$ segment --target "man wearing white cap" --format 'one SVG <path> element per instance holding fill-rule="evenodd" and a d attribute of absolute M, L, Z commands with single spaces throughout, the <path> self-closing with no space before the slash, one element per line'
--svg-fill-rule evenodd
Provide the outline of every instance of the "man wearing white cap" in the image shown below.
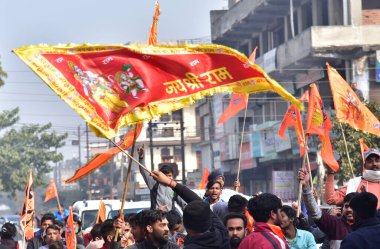
<path fill-rule="evenodd" d="M 354 192 L 361 192 L 365 191 L 374 194 L 380 200 L 380 151 L 377 149 L 369 149 L 364 154 L 365 162 L 364 166 L 365 170 L 362 177 L 357 177 L 349 180 L 348 185 L 334 191 L 334 172 L 328 172 L 327 177 L 325 189 L 325 199 L 328 204 L 333 205 L 342 205 L 344 196 L 349 193 Z M 377 208 L 380 209 L 380 203 L 379 201 Z"/>

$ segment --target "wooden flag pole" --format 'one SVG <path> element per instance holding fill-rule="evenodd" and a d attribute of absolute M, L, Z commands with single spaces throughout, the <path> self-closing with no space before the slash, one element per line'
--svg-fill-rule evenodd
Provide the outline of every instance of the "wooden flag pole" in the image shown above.
<path fill-rule="evenodd" d="M 237 173 L 236 182 L 239 182 L 240 172 L 241 164 L 242 146 L 244 137 L 245 127 L 247 111 L 248 107 L 249 99 L 249 93 L 247 97 L 247 102 L 245 110 L 243 122 L 243 126 L 241 135 L 240 148 L 238 164 L 238 168 Z M 239 192 L 239 186 L 235 186 L 235 191 L 238 192 Z"/>
<path fill-rule="evenodd" d="M 57 198 L 56 196 L 59 211 L 61 214 L 62 215 L 64 215 L 64 209 L 63 211 L 60 203 L 60 202 L 57 188 L 56 187 L 57 194 Z"/>
<path fill-rule="evenodd" d="M 133 141 L 131 149 L 131 155 L 127 154 L 130 158 L 128 166 L 126 178 L 125 182 L 123 195 L 121 207 L 119 211 L 119 218 L 123 219 L 123 214 L 124 206 L 127 195 L 128 185 L 131 173 L 132 160 L 135 147 L 135 145 L 137 134 L 137 127 L 138 126 L 134 125 L 134 134 Z M 114 238 L 114 242 L 117 242 L 119 233 L 119 229 L 116 229 L 115 237 Z M 117 147 L 121 149 L 119 146 Z"/>
<path fill-rule="evenodd" d="M 308 154 L 308 137 L 305 132 L 304 137 L 305 135 L 305 153 L 303 159 L 302 168 L 304 168 L 307 161 L 308 167 L 308 169 L 310 173 L 310 176 L 311 176 L 311 172 L 309 159 Z M 301 208 L 302 192 L 302 185 L 304 185 L 300 182 L 299 186 L 298 199 L 297 203 L 298 203 L 297 212 L 297 216 L 298 218 L 301 212 Z M 310 178 L 311 186 L 311 190 L 313 193 L 313 186 L 312 177 L 311 177 Z"/>
<path fill-rule="evenodd" d="M 344 141 L 346 152 L 349 164 L 353 178 L 355 178 L 355 177 L 352 164 L 351 161 L 348 150 L 346 139 L 343 128 L 341 122 L 337 122 L 339 123 L 342 134 Z"/>

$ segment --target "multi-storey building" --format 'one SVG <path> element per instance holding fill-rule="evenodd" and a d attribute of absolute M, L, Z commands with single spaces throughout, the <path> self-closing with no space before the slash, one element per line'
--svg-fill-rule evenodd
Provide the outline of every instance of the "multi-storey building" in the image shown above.
<path fill-rule="evenodd" d="M 331 93 L 328 82 L 325 64 L 327 62 L 338 70 L 348 82 L 355 81 L 367 100 L 380 101 L 380 87 L 377 69 L 380 60 L 376 53 L 380 46 L 380 1 L 373 0 L 251 0 L 229 0 L 228 9 L 210 11 L 211 21 L 212 42 L 232 47 L 248 55 L 258 46 L 256 62 L 285 88 L 296 96 L 301 96 L 311 82 L 316 82 L 325 105 L 329 109 L 333 108 Z M 259 191 L 271 191 L 280 194 L 285 199 L 294 199 L 292 187 L 296 185 L 296 170 L 302 165 L 298 153 L 298 144 L 294 141 L 295 136 L 290 132 L 288 141 L 281 140 L 276 134 L 278 127 L 288 106 L 276 94 L 268 93 L 257 95 L 251 95 L 248 109 L 247 122 L 250 128 L 244 139 L 241 164 L 242 171 L 240 178 L 249 194 Z M 210 116 L 208 121 L 203 121 L 200 126 L 205 126 L 212 120 L 212 137 L 209 141 L 214 161 L 214 167 L 221 167 L 230 183 L 235 179 L 240 147 L 240 136 L 243 114 L 221 126 L 215 124 L 215 115 L 222 112 L 221 106 L 228 104 L 228 95 L 214 97 L 208 113 L 201 113 L 205 117 Z M 208 158 L 210 154 L 205 147 L 201 150 L 201 158 Z M 315 143 L 311 142 L 310 147 L 315 149 Z M 313 166 L 315 156 L 311 155 Z M 207 109 L 199 105 L 199 109 Z"/>

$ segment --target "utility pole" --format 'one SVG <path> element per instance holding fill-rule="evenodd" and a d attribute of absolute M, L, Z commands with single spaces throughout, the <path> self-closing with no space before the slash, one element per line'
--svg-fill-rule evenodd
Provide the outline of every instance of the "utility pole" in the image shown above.
<path fill-rule="evenodd" d="M 154 170 L 153 155 L 153 128 L 152 121 L 149 121 L 149 127 L 148 129 L 149 133 L 150 149 L 151 164 L 151 168 L 152 172 Z"/>
<path fill-rule="evenodd" d="M 184 134 L 184 116 L 183 112 L 184 113 L 183 109 L 181 109 L 180 130 L 181 132 L 181 150 L 182 168 L 182 184 L 185 185 L 186 185 L 186 175 L 185 168 L 186 170 L 185 163 L 185 151 Z"/>
<path fill-rule="evenodd" d="M 86 152 L 87 154 L 86 163 L 88 163 L 90 158 L 89 143 L 89 130 L 87 122 L 86 125 Z M 92 192 L 91 185 L 91 174 L 88 175 L 88 180 L 89 200 L 93 199 L 92 198 L 92 194 L 91 190 Z"/>
<path fill-rule="evenodd" d="M 78 155 L 79 159 L 78 157 L 79 167 L 83 166 L 82 165 L 81 160 L 81 141 L 80 136 L 81 138 L 80 124 L 78 127 Z"/>

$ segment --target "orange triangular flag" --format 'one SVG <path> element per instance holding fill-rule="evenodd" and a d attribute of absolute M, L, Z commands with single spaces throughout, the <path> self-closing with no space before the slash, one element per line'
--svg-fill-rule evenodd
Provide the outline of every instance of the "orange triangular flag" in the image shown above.
<path fill-rule="evenodd" d="M 64 182 L 68 183 L 74 182 L 84 177 L 95 170 L 101 167 L 110 160 L 117 154 L 122 151 L 117 147 L 113 147 L 102 153 L 96 156 L 85 165 L 80 168 L 76 170 L 75 174 Z M 137 138 L 141 132 L 142 128 L 142 123 L 139 123 L 135 125 L 135 128 L 131 129 L 123 138 L 119 143 L 118 145 L 124 150 L 128 149 L 132 144 L 133 143 L 135 130 L 136 128 L 136 140 Z"/>
<path fill-rule="evenodd" d="M 302 102 L 307 102 L 308 104 L 309 100 L 309 92 L 310 91 L 306 90 L 299 100 Z"/>
<path fill-rule="evenodd" d="M 331 121 L 324 108 L 322 100 L 316 85 L 314 82 L 310 86 L 311 89 L 310 92 L 307 118 L 306 133 L 310 135 L 311 134 L 324 135 L 326 131 L 330 131 L 333 126 L 332 125 Z"/>
<path fill-rule="evenodd" d="M 153 22 L 151 26 L 148 43 L 150 45 L 156 46 L 157 44 L 157 31 L 158 17 L 160 13 L 160 5 L 157 0 L 155 6 L 156 4 L 155 13 L 153 18 Z"/>
<path fill-rule="evenodd" d="M 51 180 L 49 185 L 47 189 L 46 188 L 45 198 L 44 202 L 46 202 L 50 200 L 50 199 L 57 198 L 58 196 L 57 188 L 56 187 L 55 182 L 52 180 Z"/>
<path fill-rule="evenodd" d="M 380 136 L 380 122 L 376 116 L 362 103 L 356 94 L 351 88 L 348 84 L 339 74 L 334 68 L 327 64 L 328 74 L 331 89 L 337 118 L 339 122 L 343 122 L 348 124 L 353 128 L 376 135 L 376 136 Z"/>
<path fill-rule="evenodd" d="M 101 223 L 103 223 L 106 219 L 106 211 L 105 202 L 104 204 L 103 200 L 100 200 L 99 204 L 99 208 L 96 220 L 96 224 Z"/>
<path fill-rule="evenodd" d="M 370 150 L 370 149 L 364 142 L 363 138 L 359 139 L 359 140 L 361 151 L 362 159 L 363 161 L 363 165 L 365 162 L 365 157 L 364 155 L 366 151 Z"/>
<path fill-rule="evenodd" d="M 201 179 L 198 186 L 198 189 L 205 189 L 206 186 L 208 181 L 209 171 L 207 167 L 204 167 L 203 170 L 202 178 Z"/>
<path fill-rule="evenodd" d="M 67 218 L 65 230 L 65 234 L 66 244 L 67 249 L 76 249 L 76 245 L 77 243 L 75 230 L 74 226 L 73 215 L 72 207 L 70 207 L 69 210 L 69 214 Z"/>
<path fill-rule="evenodd" d="M 258 46 L 256 46 L 252 53 L 249 57 L 249 60 L 254 64 L 255 64 L 256 54 L 256 52 L 258 48 Z"/>
<path fill-rule="evenodd" d="M 319 136 L 320 140 L 322 144 L 321 149 L 321 156 L 323 160 L 334 172 L 338 171 L 339 167 L 339 165 L 334 156 L 331 143 L 330 138 L 329 132 L 325 132 L 327 133 L 323 136 Z"/>
<path fill-rule="evenodd" d="M 296 132 L 300 148 L 300 154 L 301 158 L 304 154 L 305 150 L 305 143 L 304 132 L 301 118 L 300 111 L 295 105 L 291 105 L 288 109 L 285 115 L 281 124 L 278 132 L 279 136 L 285 139 L 285 131 L 287 127 L 293 126 Z"/>
<path fill-rule="evenodd" d="M 333 126 L 330 118 L 324 108 L 322 99 L 315 83 L 310 85 L 310 92 L 308 110 L 306 132 L 308 135 L 313 134 L 319 135 L 320 140 L 322 144 L 321 151 L 321 156 L 323 160 L 332 170 L 336 171 L 339 169 L 339 165 L 334 157 L 329 133 Z"/>
<path fill-rule="evenodd" d="M 26 186 L 24 201 L 22 209 L 20 215 L 20 225 L 25 235 L 26 240 L 29 240 L 33 238 L 34 234 L 34 215 L 35 211 L 34 200 L 34 193 L 32 185 L 33 183 L 32 173 L 30 170 Z"/>
<path fill-rule="evenodd" d="M 248 95 L 243 93 L 244 94 L 240 94 L 234 93 L 231 98 L 229 105 L 219 118 L 218 123 L 219 124 L 223 123 L 228 120 L 239 112 L 243 109 L 247 107 L 248 101 Z"/>

